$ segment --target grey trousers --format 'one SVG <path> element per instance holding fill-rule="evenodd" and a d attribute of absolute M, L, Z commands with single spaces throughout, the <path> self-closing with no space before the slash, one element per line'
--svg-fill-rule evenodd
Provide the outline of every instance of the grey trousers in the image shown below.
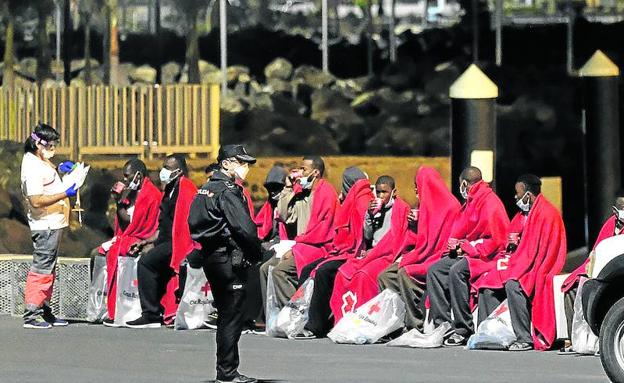
<path fill-rule="evenodd" d="M 34 319 L 42 315 L 48 316 L 52 314 L 49 300 L 52 294 L 53 284 L 53 276 L 49 286 L 38 284 L 35 280 L 34 275 L 49 275 L 53 274 L 57 261 L 63 229 L 58 229 L 54 230 L 33 230 L 31 234 L 33 245 L 33 260 L 27 280 L 26 292 L 39 290 L 40 294 L 47 296 L 42 304 L 36 304 L 29 302 L 25 302 L 25 310 L 23 317 L 26 322 Z"/>
<path fill-rule="evenodd" d="M 483 289 L 479 291 L 478 310 L 478 317 L 479 323 L 484 320 L 507 298 L 512 326 L 517 338 L 517 342 L 523 342 L 533 344 L 531 332 L 531 303 L 517 280 L 510 280 L 505 283 L 504 289 Z"/>
<path fill-rule="evenodd" d="M 273 257 L 262 265 L 260 269 L 261 288 L 263 289 L 263 303 L 266 307 L 266 287 L 268 279 L 268 272 L 269 266 L 273 266 L 272 275 L 278 304 L 282 307 L 286 305 L 298 287 L 298 280 L 294 257 L 292 257 L 286 260 Z"/>
<path fill-rule="evenodd" d="M 470 288 L 469 281 L 470 273 L 467 260 L 463 257 L 457 258 L 452 258 L 445 256 L 429 268 L 427 275 L 427 291 L 429 295 L 430 309 L 430 317 L 436 326 L 446 322 L 452 323 L 453 329 L 460 335 L 467 337 L 471 335 L 474 331 L 473 321 L 469 303 L 469 292 Z M 453 315 L 451 319 L 451 311 Z"/>
<path fill-rule="evenodd" d="M 405 324 L 408 329 L 417 328 L 422 331 L 426 312 L 423 296 L 425 292 L 423 286 L 419 284 L 407 274 L 404 268 L 399 269 L 399 264 L 395 262 L 387 268 L 379 275 L 378 280 L 380 291 L 386 289 L 390 289 L 399 293 L 406 306 Z"/>

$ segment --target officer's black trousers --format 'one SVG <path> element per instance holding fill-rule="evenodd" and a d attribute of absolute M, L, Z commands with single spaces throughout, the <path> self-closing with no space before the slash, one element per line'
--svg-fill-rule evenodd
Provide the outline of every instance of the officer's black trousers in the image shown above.
<path fill-rule="evenodd" d="M 511 323 L 518 342 L 533 343 L 532 336 L 530 331 L 531 325 L 531 302 L 522 289 L 519 283 L 515 280 L 510 280 L 505 283 L 504 289 L 482 289 L 479 293 L 478 304 L 479 308 L 478 317 L 479 323 L 486 318 L 491 313 L 507 298 L 511 320 Z"/>
<path fill-rule="evenodd" d="M 306 279 L 315 268 L 322 262 L 327 261 L 317 269 L 314 279 L 314 287 L 309 309 L 309 318 L 305 328 L 319 337 L 324 337 L 332 327 L 330 301 L 333 290 L 335 278 L 339 268 L 347 261 L 345 260 L 334 260 L 328 261 L 324 258 L 305 266 L 301 273 L 300 286 L 304 281 L 303 276 L 307 275 Z"/>
<path fill-rule="evenodd" d="M 172 242 L 164 242 L 157 245 L 147 253 L 142 255 L 138 262 L 137 269 L 138 287 L 143 317 L 153 319 L 159 318 L 163 314 L 163 309 L 160 302 L 166 291 L 167 284 L 174 274 L 174 270 L 170 266 L 172 254 Z"/>
<path fill-rule="evenodd" d="M 469 281 L 470 273 L 467 260 L 463 257 L 457 258 L 452 258 L 445 256 L 429 268 L 427 276 L 427 291 L 429 295 L 430 309 L 430 315 L 436 327 L 446 321 L 452 324 L 455 332 L 463 336 L 470 336 L 474 331 L 472 316 L 469 303 Z M 453 321 L 451 318 L 451 310 L 453 314 Z"/>
<path fill-rule="evenodd" d="M 217 344 L 217 380 L 233 380 L 238 374 L 239 358 L 238 345 L 243 325 L 245 294 L 246 270 L 233 268 L 229 260 L 221 263 L 207 262 L 204 266 L 204 271 L 212 289 L 214 300 L 214 304 L 218 312 L 216 340 Z"/>

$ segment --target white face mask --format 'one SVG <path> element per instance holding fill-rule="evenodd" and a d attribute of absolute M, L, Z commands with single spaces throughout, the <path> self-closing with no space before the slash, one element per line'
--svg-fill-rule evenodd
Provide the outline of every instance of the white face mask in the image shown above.
<path fill-rule="evenodd" d="M 620 210 L 616 208 L 618 207 L 613 206 L 613 211 L 615 216 L 617 220 L 624 223 L 624 210 Z"/>
<path fill-rule="evenodd" d="M 525 204 L 524 199 L 528 196 L 528 192 L 526 192 L 523 196 L 523 197 L 516 201 L 516 205 L 519 207 L 522 212 L 528 212 L 530 209 L 530 198 Z"/>
<path fill-rule="evenodd" d="M 160 171 L 159 175 L 160 181 L 165 184 L 168 184 L 177 178 L 177 177 L 180 173 L 179 174 L 179 169 L 176 169 L 172 171 L 168 169 L 164 168 Z M 171 176 L 177 172 L 178 172 L 175 176 Z"/>
<path fill-rule="evenodd" d="M 54 157 L 55 153 L 55 151 L 53 150 L 49 150 L 44 148 L 44 149 L 41 150 L 43 157 L 48 160 Z"/>
<path fill-rule="evenodd" d="M 245 164 L 239 166 L 234 169 L 234 172 L 237 177 L 242 180 L 245 180 L 249 172 L 249 166 Z"/>
<path fill-rule="evenodd" d="M 460 193 L 463 199 L 466 200 L 468 199 L 468 187 L 467 182 L 464 181 L 460 186 Z"/>
<path fill-rule="evenodd" d="M 138 177 L 140 173 L 138 172 L 136 172 L 131 182 L 129 183 L 128 188 L 128 189 L 133 190 L 138 190 L 139 186 L 139 184 Z"/>
<path fill-rule="evenodd" d="M 385 206 L 385 208 L 389 209 L 390 208 L 392 207 L 395 201 L 394 195 L 395 193 L 394 189 L 391 193 L 390 198 Z"/>

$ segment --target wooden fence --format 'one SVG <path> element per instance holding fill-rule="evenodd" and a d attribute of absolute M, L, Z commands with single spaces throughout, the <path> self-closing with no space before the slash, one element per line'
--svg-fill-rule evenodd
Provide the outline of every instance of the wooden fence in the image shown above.
<path fill-rule="evenodd" d="M 105 86 L 40 88 L 36 86 L 28 87 L 0 88 L 0 139 L 22 142 L 28 137 L 33 128 L 39 121 L 49 124 L 59 131 L 61 138 L 57 153 L 70 155 L 74 159 L 80 159 L 86 155 L 135 155 L 150 159 L 155 155 L 171 153 L 206 154 L 215 158 L 219 147 L 219 85 L 172 85 L 168 86 L 147 86 L 113 87 Z"/>

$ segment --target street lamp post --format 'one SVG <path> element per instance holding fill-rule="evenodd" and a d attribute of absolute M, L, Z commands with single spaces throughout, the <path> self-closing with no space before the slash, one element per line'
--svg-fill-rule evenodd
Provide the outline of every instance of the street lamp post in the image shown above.
<path fill-rule="evenodd" d="M 222 96 L 225 97 L 227 92 L 227 13 L 226 8 L 227 4 L 227 0 L 220 0 L 220 59 L 221 65 L 222 79 L 221 88 Z"/>
<path fill-rule="evenodd" d="M 328 64 L 328 5 L 328 0 L 322 0 L 322 5 L 321 3 L 322 9 L 322 68 L 325 73 L 329 73 Z"/>

